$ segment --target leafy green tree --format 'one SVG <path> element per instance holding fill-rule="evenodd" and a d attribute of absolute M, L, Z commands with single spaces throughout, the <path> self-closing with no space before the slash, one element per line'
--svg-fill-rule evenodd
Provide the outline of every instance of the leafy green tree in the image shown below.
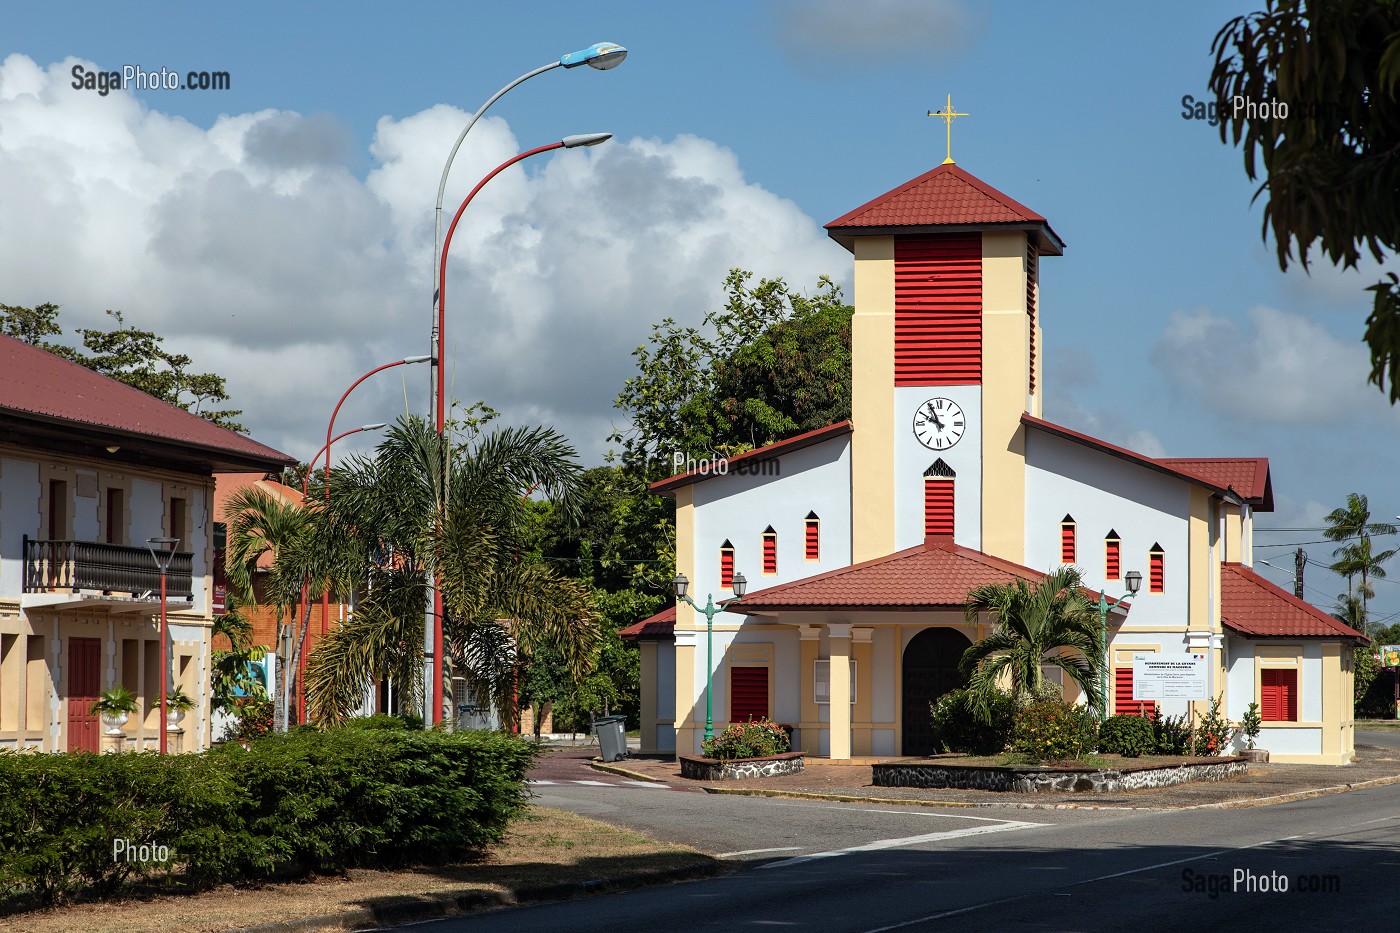
<path fill-rule="evenodd" d="M 1348 579 L 1348 596 L 1360 599 L 1359 630 L 1364 632 L 1367 621 L 1367 602 L 1375 594 L 1369 580 L 1385 578 L 1386 574 L 1383 564 L 1397 553 L 1396 549 L 1373 551 L 1372 536 L 1395 534 L 1398 528 L 1392 523 L 1371 521 L 1367 495 L 1348 493 L 1346 507 L 1335 509 L 1324 518 L 1327 524 L 1324 534 L 1330 541 L 1349 542 L 1334 550 L 1333 555 L 1338 559 L 1328 568 Z M 1361 579 L 1359 588 L 1354 587 L 1353 581 L 1358 575 Z"/>
<path fill-rule="evenodd" d="M 1286 270 L 1295 257 L 1306 269 L 1315 243 L 1333 264 L 1353 269 L 1366 251 L 1379 262 L 1400 248 L 1400 66 L 1400 3 L 1390 0 L 1267 0 L 1263 10 L 1232 18 L 1217 34 L 1212 45 L 1215 61 L 1209 85 L 1227 115 L 1220 125 L 1221 139 L 1242 146 L 1245 170 L 1251 180 L 1266 176 L 1255 197 L 1264 199 L 1263 234 L 1274 236 L 1280 268 Z M 1400 399 L 1400 280 L 1393 272 L 1368 289 L 1374 296 L 1365 334 L 1371 357 L 1370 380 L 1394 402 Z M 1256 103 L 1277 102 L 1288 106 L 1286 118 L 1271 107 L 1263 112 L 1228 106 L 1237 97 Z"/>
<path fill-rule="evenodd" d="M 670 474 L 674 452 L 704 458 L 718 452 L 729 456 L 850 417 L 850 327 L 852 308 L 843 303 L 840 288 L 823 275 L 811 296 L 796 293 L 780 279 L 765 279 L 751 287 L 752 273 L 734 268 L 725 278 L 726 308 L 706 316 L 703 328 L 680 327 L 669 317 L 654 327 L 649 343 L 634 351 L 640 374 L 628 379 L 615 404 L 629 416 L 630 424 L 609 439 L 622 445 L 623 463 L 642 476 Z"/>
<path fill-rule="evenodd" d="M 269 651 L 266 646 L 252 644 L 252 627 L 239 611 L 236 597 L 230 599 L 225 613 L 214 617 L 213 636 L 223 635 L 228 638 L 231 648 L 212 651 L 211 676 L 211 710 L 236 711 L 241 697 L 266 699 L 268 695 L 264 681 L 252 671 L 252 665 L 262 661 Z"/>
<path fill-rule="evenodd" d="M 82 350 L 46 338 L 62 336 L 63 330 L 58 322 L 59 306 L 46 302 L 33 308 L 0 305 L 0 332 L 49 351 L 227 428 L 240 432 L 247 430 L 234 419 L 242 412 L 237 410 L 205 408 L 229 400 L 225 378 L 214 374 L 190 372 L 191 358 L 184 354 L 173 354 L 163 348 L 164 337 L 126 324 L 122 312 L 110 310 L 106 312 L 118 325 L 113 329 L 81 328 L 76 331 L 82 338 Z"/>
<path fill-rule="evenodd" d="M 1034 585 L 1023 580 L 979 586 L 968 594 L 964 618 L 974 624 L 982 612 L 989 612 L 996 622 L 992 633 L 966 650 L 959 665 L 968 682 L 968 688 L 983 715 L 994 703 L 1003 679 L 1014 695 L 1023 700 L 1041 697 L 1045 691 L 1043 664 L 1060 668 L 1082 689 L 1092 710 L 1101 710 L 1101 686 L 1104 675 L 1104 653 L 1098 609 L 1085 596 L 1079 571 L 1073 567 L 1061 567 Z"/>
<path fill-rule="evenodd" d="M 331 474 L 329 510 L 313 493 L 314 549 L 334 554 L 336 587 L 357 586 L 364 594 L 353 617 L 322 641 L 308 668 L 308 698 L 315 718 L 339 722 L 354 711 L 371 681 L 391 676 L 408 690 L 407 702 L 418 704 L 427 592 L 423 577 L 437 569 L 444 600 L 443 631 L 447 656 L 479 700 L 508 713 L 513 709 L 517 659 L 556 650 L 575 680 L 587 674 L 596 649 L 597 631 L 584 586 L 562 575 L 530 551 L 528 492 L 534 490 L 555 502 L 565 515 L 576 513 L 580 471 L 572 447 L 552 429 L 469 430 L 461 443 L 441 439 L 422 418 L 400 418 L 371 457 L 351 457 Z"/>

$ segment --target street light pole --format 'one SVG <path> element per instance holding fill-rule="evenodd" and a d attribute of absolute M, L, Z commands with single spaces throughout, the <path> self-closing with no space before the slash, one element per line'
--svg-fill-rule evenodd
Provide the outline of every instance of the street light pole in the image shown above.
<path fill-rule="evenodd" d="M 703 741 L 707 742 L 713 739 L 712 679 L 713 667 L 713 618 L 732 604 L 740 601 L 747 590 L 747 582 L 742 573 L 735 573 L 732 582 L 732 589 L 734 596 L 715 605 L 712 594 L 707 596 L 706 606 L 702 608 L 686 595 L 689 583 L 688 579 L 679 572 L 672 582 L 677 600 L 685 602 L 706 617 L 707 633 L 706 708 L 706 723 Z"/>
<path fill-rule="evenodd" d="M 160 573 L 160 710 L 158 726 L 159 734 L 159 754 L 163 756 L 168 753 L 168 747 L 166 723 L 168 712 L 167 705 L 169 673 L 167 599 L 167 573 L 180 539 L 175 537 L 151 537 L 146 541 Z"/>
<path fill-rule="evenodd" d="M 438 507 L 440 511 L 446 507 L 450 454 L 445 440 L 446 422 L 444 355 L 445 351 L 445 281 L 446 265 L 453 236 L 466 209 L 483 187 L 504 170 L 530 157 L 558 149 L 595 146 L 612 138 L 610 133 L 570 135 L 557 142 L 522 152 L 500 164 L 477 183 L 463 200 L 455 213 L 441 246 L 435 277 L 437 288 L 435 293 L 434 364 L 436 371 L 433 391 L 435 427 L 442 450 L 442 456 Z M 442 629 L 443 607 L 441 589 L 435 569 L 429 583 L 432 596 L 425 621 L 424 654 L 425 677 L 431 681 L 424 684 L 424 723 L 430 727 L 441 720 L 443 695 L 442 680 L 445 651 L 442 647 Z"/>
<path fill-rule="evenodd" d="M 1127 572 L 1124 578 L 1128 593 L 1111 603 L 1107 600 L 1105 592 L 1101 589 L 1098 607 L 1100 615 L 1101 627 L 1104 648 L 1103 665 L 1101 673 L 1100 694 L 1101 705 L 1100 714 L 1101 722 L 1107 718 L 1108 700 L 1108 678 L 1112 669 L 1111 664 L 1108 633 L 1108 615 L 1110 608 L 1119 607 L 1127 599 L 1135 595 L 1140 589 L 1143 575 L 1137 570 Z"/>

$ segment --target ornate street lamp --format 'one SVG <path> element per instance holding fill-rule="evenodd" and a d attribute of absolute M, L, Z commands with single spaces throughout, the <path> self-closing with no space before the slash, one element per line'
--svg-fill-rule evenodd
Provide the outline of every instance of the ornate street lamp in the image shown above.
<path fill-rule="evenodd" d="M 733 576 L 731 590 L 736 595 L 715 605 L 712 595 L 707 596 L 707 603 L 703 608 L 696 604 L 687 594 L 689 580 L 679 571 L 673 582 L 676 599 L 686 603 L 706 616 L 707 632 L 706 709 L 705 742 L 713 739 L 712 681 L 713 665 L 713 618 L 732 604 L 740 601 L 747 591 L 747 582 L 742 573 L 737 573 Z"/>
<path fill-rule="evenodd" d="M 1107 718 L 1108 700 L 1108 679 L 1112 669 L 1109 646 L 1107 617 L 1109 610 L 1120 606 L 1127 599 L 1135 595 L 1140 589 L 1143 575 L 1137 570 L 1126 572 L 1124 579 L 1127 589 L 1127 593 L 1111 603 L 1107 600 L 1105 593 L 1102 589 L 1098 606 L 1101 624 L 1101 630 L 1104 646 L 1103 667 L 1101 673 L 1100 695 L 1101 705 L 1100 715 L 1101 721 Z"/>

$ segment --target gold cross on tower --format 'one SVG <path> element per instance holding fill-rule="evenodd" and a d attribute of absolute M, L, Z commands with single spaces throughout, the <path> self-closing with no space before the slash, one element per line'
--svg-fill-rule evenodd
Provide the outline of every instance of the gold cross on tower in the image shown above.
<path fill-rule="evenodd" d="M 951 154 L 951 128 L 954 118 L 969 116 L 969 114 L 956 112 L 951 102 L 951 95 L 949 93 L 946 108 L 938 111 L 928 111 L 927 116 L 942 118 L 945 122 L 947 130 L 947 156 L 942 164 L 954 164 Z"/>

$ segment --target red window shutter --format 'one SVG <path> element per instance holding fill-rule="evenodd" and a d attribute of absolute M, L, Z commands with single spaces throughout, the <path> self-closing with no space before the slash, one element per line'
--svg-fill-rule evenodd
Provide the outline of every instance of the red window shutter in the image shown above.
<path fill-rule="evenodd" d="M 763 574 L 777 574 L 776 533 L 770 530 L 763 534 L 762 547 Z"/>
<path fill-rule="evenodd" d="M 1061 546 L 1061 564 L 1071 565 L 1076 563 L 1076 524 L 1072 521 L 1067 520 L 1062 523 Z"/>
<path fill-rule="evenodd" d="M 1297 721 L 1297 670 L 1265 668 L 1260 670 L 1260 715 L 1262 721 Z"/>
<path fill-rule="evenodd" d="M 1108 538 L 1105 542 L 1105 577 L 1109 580 L 1118 580 L 1121 576 L 1121 541 L 1116 538 Z"/>
<path fill-rule="evenodd" d="M 1155 701 L 1146 700 L 1138 701 L 1133 699 L 1133 669 L 1129 667 L 1117 667 L 1115 671 L 1115 680 L 1114 711 L 1116 715 L 1127 715 L 1150 716 L 1156 707 Z"/>
<path fill-rule="evenodd" d="M 1035 332 L 1038 290 L 1038 247 L 1028 239 L 1028 248 L 1026 268 L 1026 284 L 1027 312 L 1029 320 L 1029 393 L 1034 394 L 1035 390 L 1036 336 Z"/>
<path fill-rule="evenodd" d="M 982 254 L 980 234 L 960 234 L 921 238 L 902 238 L 895 241 L 895 386 L 971 385 L 981 383 Z"/>
<path fill-rule="evenodd" d="M 720 552 L 720 586 L 723 588 L 731 588 L 733 579 L 734 569 L 734 555 L 733 548 L 729 546 L 723 546 Z"/>
<path fill-rule="evenodd" d="M 1164 552 L 1160 550 L 1153 550 L 1150 555 L 1149 591 L 1153 593 L 1164 593 Z"/>
<path fill-rule="evenodd" d="M 730 722 L 744 722 L 768 718 L 768 679 L 769 672 L 767 667 L 745 667 L 730 667 Z"/>
<path fill-rule="evenodd" d="M 954 532 L 954 481 L 950 479 L 936 479 L 925 479 L 925 537 L 940 536 L 952 536 Z"/>
<path fill-rule="evenodd" d="M 815 561 L 820 559 L 819 534 L 819 520 L 814 517 L 808 517 L 805 522 L 805 559 Z"/>

